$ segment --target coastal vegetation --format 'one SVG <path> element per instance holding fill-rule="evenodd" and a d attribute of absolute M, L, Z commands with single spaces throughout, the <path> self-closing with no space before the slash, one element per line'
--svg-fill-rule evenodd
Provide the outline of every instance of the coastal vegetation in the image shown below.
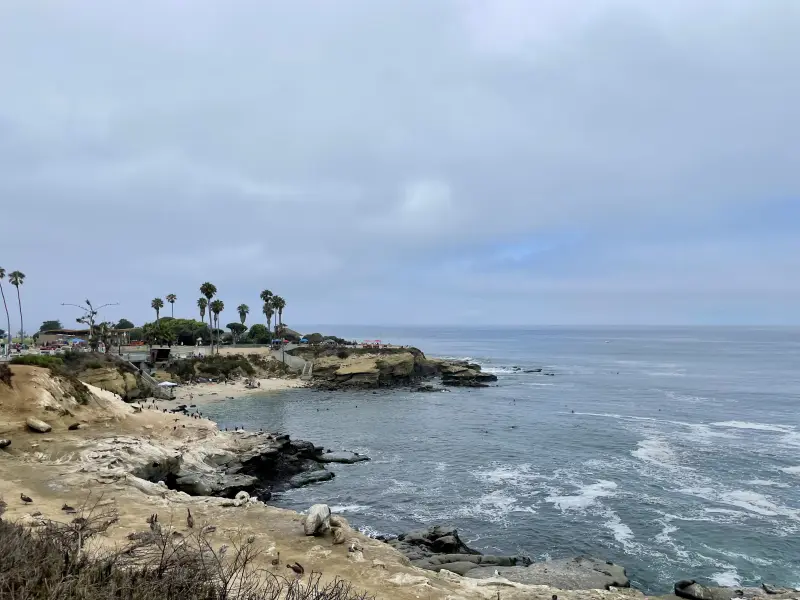
<path fill-rule="evenodd" d="M 21 303 L 20 288 L 24 282 L 26 275 L 20 271 L 14 271 L 8 274 L 9 282 L 17 289 L 17 293 L 20 321 L 20 330 L 19 337 L 23 342 L 25 338 L 22 305 Z"/>
<path fill-rule="evenodd" d="M 7 303 L 2 284 L 2 280 L 6 277 L 6 272 L 4 268 L 0 267 L 0 295 L 2 295 L 2 299 L 5 312 L 6 316 L 7 326 L 4 337 L 7 336 L 6 349 L 7 353 L 11 342 L 11 329 L 9 312 Z"/>
<path fill-rule="evenodd" d="M 89 540 L 104 533 L 120 519 L 115 511 L 94 507 L 67 522 L 49 521 L 35 533 L 22 525 L 0 520 L 0 596 L 25 600 L 106 600 L 110 598 L 124 598 L 128 600 L 161 600 L 171 598 L 194 598 L 198 600 L 221 600 L 237 598 L 252 600 L 274 600 L 278 598 L 297 600 L 367 600 L 368 595 L 354 591 L 350 583 L 338 578 L 322 584 L 319 574 L 312 573 L 303 581 L 276 576 L 263 577 L 255 565 L 263 550 L 245 540 L 231 539 L 231 552 L 215 548 L 204 529 L 176 538 L 167 527 L 152 528 L 114 551 L 88 553 L 83 550 Z"/>

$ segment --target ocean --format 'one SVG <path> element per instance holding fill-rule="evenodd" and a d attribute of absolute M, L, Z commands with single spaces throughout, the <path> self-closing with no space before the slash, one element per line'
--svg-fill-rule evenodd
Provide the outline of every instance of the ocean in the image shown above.
<path fill-rule="evenodd" d="M 495 387 L 435 393 L 396 391 L 333 393 L 303 389 L 242 399 L 206 407 L 207 414 L 224 426 L 264 427 L 330 447 L 367 453 L 373 460 L 357 465 L 334 465 L 335 480 L 278 495 L 275 504 L 300 511 L 322 501 L 366 533 L 396 534 L 436 523 L 454 524 L 470 547 L 492 554 L 525 554 L 539 560 L 587 554 L 625 565 L 633 585 L 649 593 L 667 592 L 678 579 L 695 578 L 723 585 L 759 585 L 762 581 L 800 588 L 800 330 L 788 328 L 542 328 L 538 329 L 342 327 L 319 327 L 304 330 L 417 346 L 429 355 L 469 359 L 500 378 Z M 544 373 L 524 373 L 515 369 L 543 368 Z"/>

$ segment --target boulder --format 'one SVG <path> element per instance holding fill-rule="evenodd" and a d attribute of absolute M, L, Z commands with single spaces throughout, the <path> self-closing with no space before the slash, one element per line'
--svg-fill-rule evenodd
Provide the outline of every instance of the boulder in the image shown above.
<path fill-rule="evenodd" d="M 340 451 L 342 452 L 330 452 L 323 454 L 318 457 L 318 461 L 325 463 L 337 463 L 352 464 L 358 462 L 371 460 L 368 456 L 367 456 L 352 452 Z"/>
<path fill-rule="evenodd" d="M 241 491 L 237 492 L 234 498 L 235 500 L 240 502 L 245 503 L 250 501 L 250 495 L 248 492 L 244 491 Z"/>
<path fill-rule="evenodd" d="M 347 533 L 340 527 L 330 527 L 333 535 L 333 544 L 335 545 L 342 544 L 346 541 L 347 537 Z"/>
<path fill-rule="evenodd" d="M 0 449 L 8 448 L 11 444 L 11 440 L 3 438 L 0 438 Z"/>
<path fill-rule="evenodd" d="M 570 559 L 562 559 L 530 564 L 529 566 L 502 567 L 488 567 L 482 566 L 469 570 L 465 576 L 472 578 L 485 579 L 495 577 L 495 569 L 499 576 L 514 582 L 529 585 L 545 585 L 565 590 L 609 589 L 611 587 L 630 587 L 630 582 L 623 567 L 606 561 L 588 557 L 578 557 Z"/>
<path fill-rule="evenodd" d="M 29 416 L 26 420 L 26 424 L 28 428 L 32 430 L 41 433 L 46 433 L 52 430 L 51 426 L 45 422 L 38 419 Z"/>
<path fill-rule="evenodd" d="M 726 587 L 708 586 L 698 583 L 694 580 L 683 580 L 675 583 L 674 590 L 675 595 L 681 598 L 685 598 L 691 600 L 729 600 L 732 598 L 747 598 L 766 597 L 767 593 L 763 588 L 743 587 Z"/>
<path fill-rule="evenodd" d="M 290 486 L 295 487 L 301 487 L 308 484 L 321 482 L 330 480 L 330 479 L 334 478 L 334 473 L 323 469 L 324 470 L 320 470 L 300 473 L 290 478 L 289 481 Z"/>
<path fill-rule="evenodd" d="M 322 535 L 330 529 L 330 522 L 331 512 L 329 506 L 325 504 L 316 504 L 311 506 L 304 522 L 304 532 L 306 536 L 315 536 Z"/>

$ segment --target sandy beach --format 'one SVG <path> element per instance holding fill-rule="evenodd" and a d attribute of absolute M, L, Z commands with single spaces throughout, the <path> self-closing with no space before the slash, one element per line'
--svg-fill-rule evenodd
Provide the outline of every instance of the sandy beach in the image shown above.
<path fill-rule="evenodd" d="M 275 392 L 306 387 L 306 382 L 299 379 L 271 378 L 256 378 L 255 383 L 256 387 L 247 387 L 243 380 L 233 381 L 226 383 L 203 383 L 180 385 L 174 388 L 175 401 L 200 406 L 229 400 L 256 393 Z"/>

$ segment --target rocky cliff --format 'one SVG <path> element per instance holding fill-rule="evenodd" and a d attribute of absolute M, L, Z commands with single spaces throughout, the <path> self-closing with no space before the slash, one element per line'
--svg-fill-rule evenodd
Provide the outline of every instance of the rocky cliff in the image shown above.
<path fill-rule="evenodd" d="M 75 375 L 82 381 L 118 395 L 125 401 L 131 401 L 149 396 L 149 391 L 138 376 L 113 366 L 105 366 L 98 368 L 86 368 Z"/>
<path fill-rule="evenodd" d="M 334 350 L 322 351 L 311 348 L 298 348 L 291 352 L 313 362 L 313 386 L 324 389 L 369 389 L 393 387 L 416 386 L 423 381 L 440 378 L 443 386 L 456 386 L 483 387 L 497 380 L 495 375 L 482 372 L 481 366 L 463 361 L 427 358 L 422 352 L 415 348 L 372 350 Z"/>

